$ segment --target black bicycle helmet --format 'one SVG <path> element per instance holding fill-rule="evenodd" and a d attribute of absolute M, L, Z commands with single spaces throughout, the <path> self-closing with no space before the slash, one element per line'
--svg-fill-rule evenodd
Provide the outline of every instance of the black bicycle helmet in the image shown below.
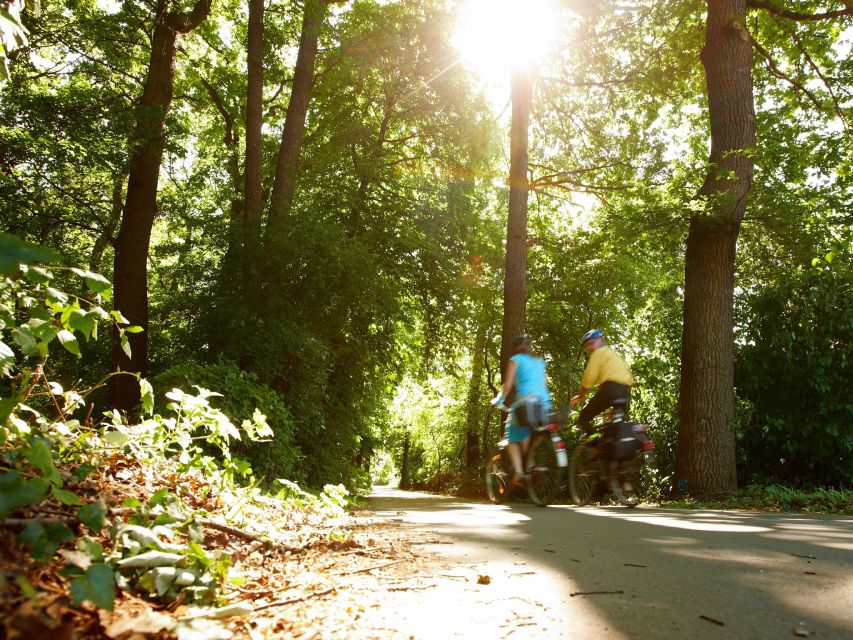
<path fill-rule="evenodd" d="M 513 341 L 513 353 L 515 354 L 525 352 L 529 352 L 531 348 L 532 341 L 529 335 L 524 332 L 516 337 Z"/>

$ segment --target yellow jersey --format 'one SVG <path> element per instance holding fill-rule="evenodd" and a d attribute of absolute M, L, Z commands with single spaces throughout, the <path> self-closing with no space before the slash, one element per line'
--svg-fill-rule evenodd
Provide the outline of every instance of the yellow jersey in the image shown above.
<path fill-rule="evenodd" d="M 633 379 L 629 369 L 624 360 L 606 345 L 598 348 L 590 354 L 583 376 L 581 386 L 587 389 L 597 386 L 605 382 L 610 381 L 629 386 L 633 385 Z"/>

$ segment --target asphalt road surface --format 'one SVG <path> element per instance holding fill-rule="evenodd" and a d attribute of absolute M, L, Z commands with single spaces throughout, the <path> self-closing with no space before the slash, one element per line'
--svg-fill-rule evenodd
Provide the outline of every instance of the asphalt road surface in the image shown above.
<path fill-rule="evenodd" d="M 383 518 L 420 539 L 436 563 L 423 569 L 441 582 L 420 592 L 391 594 L 382 615 L 400 632 L 388 636 L 421 639 L 442 638 L 531 638 L 686 638 L 693 640 L 711 638 L 780 639 L 784 638 L 853 639 L 853 517 L 645 508 L 551 506 L 543 509 L 521 504 L 500 505 L 379 488 L 369 498 L 370 507 Z"/>

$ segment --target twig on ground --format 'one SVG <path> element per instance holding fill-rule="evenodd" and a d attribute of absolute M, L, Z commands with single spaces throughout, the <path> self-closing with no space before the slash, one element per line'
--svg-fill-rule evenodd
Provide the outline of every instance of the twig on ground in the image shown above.
<path fill-rule="evenodd" d="M 299 602 L 331 593 L 337 591 L 339 587 L 332 587 L 322 591 L 312 593 L 301 597 L 278 601 L 259 606 L 254 608 L 254 612 L 279 606 L 283 606 Z"/>
<path fill-rule="evenodd" d="M 428 585 L 421 585 L 407 586 L 391 587 L 387 588 L 387 591 L 400 591 L 419 590 L 423 590 L 437 587 L 437 584 L 430 584 Z"/>
<path fill-rule="evenodd" d="M 624 563 L 624 566 L 629 567 L 633 567 L 646 568 L 648 567 L 647 565 L 628 563 Z"/>
<path fill-rule="evenodd" d="M 725 626 L 725 623 L 719 620 L 703 615 L 699 615 L 699 618 L 720 626 Z"/>
<path fill-rule="evenodd" d="M 44 525 L 54 525 L 58 524 L 71 525 L 76 525 L 81 522 L 75 517 L 68 516 L 66 517 L 55 517 L 41 518 L 37 517 L 29 518 L 8 518 L 0 524 L 0 528 L 16 530 L 25 528 L 29 524 L 35 522 Z"/>
<path fill-rule="evenodd" d="M 817 559 L 816 556 L 810 555 L 806 555 L 794 553 L 789 554 L 795 557 L 797 557 L 809 559 Z"/>
<path fill-rule="evenodd" d="M 610 591 L 595 591 L 579 592 L 575 592 L 570 594 L 571 597 L 578 596 L 595 595 L 618 594 L 622 594 L 625 592 L 622 590 L 614 590 Z"/>
<path fill-rule="evenodd" d="M 336 572 L 331 575 L 350 575 L 359 573 L 368 572 L 373 570 L 387 567 L 393 565 L 398 564 L 402 562 L 402 560 L 396 560 L 390 562 L 365 568 L 359 569 Z"/>

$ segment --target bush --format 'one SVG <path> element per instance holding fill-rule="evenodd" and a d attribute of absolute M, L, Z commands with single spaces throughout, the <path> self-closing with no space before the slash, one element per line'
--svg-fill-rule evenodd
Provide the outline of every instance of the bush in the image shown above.
<path fill-rule="evenodd" d="M 304 480 L 299 470 L 300 449 L 294 444 L 294 419 L 278 394 L 258 380 L 254 374 L 241 370 L 231 362 L 208 365 L 185 364 L 171 367 L 153 378 L 152 385 L 157 391 L 156 410 L 161 413 L 167 402 L 164 394 L 176 387 L 192 393 L 195 385 L 223 394 L 223 397 L 211 398 L 211 403 L 239 425 L 244 420 L 251 420 L 256 407 L 265 416 L 274 433 L 274 440 L 267 442 L 238 442 L 232 448 L 234 452 L 250 461 L 256 475 L 270 481 L 281 477 L 298 481 Z"/>
<path fill-rule="evenodd" d="M 853 401 L 849 392 L 853 363 L 853 318 L 849 302 L 853 294 L 853 275 L 838 257 L 833 263 L 817 264 L 810 268 L 781 274 L 777 280 L 739 301 L 739 344 L 735 373 L 738 396 L 742 401 L 737 430 L 740 448 L 739 475 L 749 482 L 772 480 L 800 484 L 840 485 L 853 483 Z"/>

